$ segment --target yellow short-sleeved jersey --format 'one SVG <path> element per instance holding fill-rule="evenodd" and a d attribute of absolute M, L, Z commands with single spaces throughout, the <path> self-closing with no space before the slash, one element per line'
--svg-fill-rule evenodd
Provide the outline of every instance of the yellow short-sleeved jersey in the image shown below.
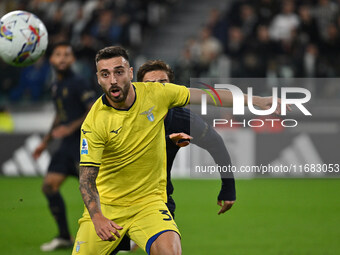
<path fill-rule="evenodd" d="M 105 95 L 98 99 L 89 112 L 81 128 L 81 157 L 80 166 L 96 166 L 100 168 L 96 182 L 101 203 L 107 204 L 128 206 L 136 202 L 152 199 L 161 199 L 166 203 L 166 157 L 164 119 L 169 108 L 187 105 L 189 101 L 190 93 L 186 87 L 172 84 L 150 83 L 133 83 L 136 95 L 135 101 L 128 110 L 118 110 L 109 105 Z"/>

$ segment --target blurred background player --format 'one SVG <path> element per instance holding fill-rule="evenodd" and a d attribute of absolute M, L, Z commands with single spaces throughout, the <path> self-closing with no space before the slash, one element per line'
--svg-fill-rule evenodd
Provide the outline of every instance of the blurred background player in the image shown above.
<path fill-rule="evenodd" d="M 81 77 L 75 74 L 72 70 L 72 65 L 75 61 L 75 57 L 71 45 L 66 42 L 60 42 L 53 47 L 50 58 L 50 63 L 55 72 L 55 81 L 52 86 L 52 94 L 56 109 L 56 115 L 50 132 L 46 134 L 41 143 L 32 154 L 36 160 L 47 147 L 49 142 L 53 139 L 59 139 L 60 143 L 58 148 L 54 153 L 42 186 L 42 190 L 48 201 L 49 208 L 58 226 L 58 236 L 48 243 L 44 243 L 41 247 L 41 251 L 51 251 L 59 248 L 72 247 L 73 243 L 68 226 L 64 202 L 59 189 L 68 176 L 78 176 L 80 128 L 81 125 L 93 103 L 95 94 L 90 88 L 88 83 Z"/>
<path fill-rule="evenodd" d="M 220 135 L 198 115 L 185 108 L 180 107 L 176 107 L 169 110 L 164 122 L 165 126 L 166 140 L 167 164 L 167 207 L 174 218 L 176 205 L 172 196 L 174 189 L 171 179 L 171 171 L 175 157 L 180 148 L 189 144 L 188 140 L 200 147 L 208 151 L 218 165 L 223 166 L 230 166 L 231 162 L 229 154 Z M 137 73 L 137 82 L 149 82 L 174 83 L 174 72 L 168 64 L 160 60 L 150 60 L 141 66 Z M 222 176 L 222 186 L 219 194 L 217 200 L 218 205 L 222 207 L 217 214 L 223 213 L 230 209 L 236 200 L 235 183 L 232 172 L 228 175 Z M 121 249 L 129 249 L 130 243 L 126 235 L 121 243 L 115 251 L 117 252 Z M 134 244 L 131 250 L 136 250 L 137 248 Z M 189 136 L 188 134 L 194 137 Z"/>

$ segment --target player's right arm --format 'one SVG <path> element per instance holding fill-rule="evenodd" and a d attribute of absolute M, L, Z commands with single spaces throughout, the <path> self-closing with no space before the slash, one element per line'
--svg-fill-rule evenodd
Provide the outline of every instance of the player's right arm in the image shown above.
<path fill-rule="evenodd" d="M 171 123 L 167 123 L 168 126 L 166 130 L 169 132 L 174 130 L 178 132 L 190 133 L 193 137 L 192 143 L 208 151 L 213 158 L 216 164 L 223 166 L 227 166 L 231 165 L 231 160 L 227 149 L 221 136 L 198 115 L 185 108 L 173 108 L 171 114 Z M 236 200 L 235 181 L 232 172 L 228 173 L 221 172 L 221 178 L 222 184 L 220 192 L 218 196 L 218 203 L 221 207 L 218 213 L 219 214 L 226 212 L 232 207 Z"/>
<path fill-rule="evenodd" d="M 273 103 L 273 97 L 252 96 L 253 105 L 259 108 L 260 109 L 265 110 L 269 110 Z M 216 89 L 216 90 L 220 97 L 223 107 L 232 107 L 233 105 L 233 97 L 232 92 L 226 89 Z M 206 92 L 200 89 L 194 88 L 189 88 L 190 94 L 190 99 L 189 103 L 192 104 L 201 105 L 202 95 L 206 93 Z M 280 114 L 281 112 L 281 99 L 278 99 L 278 103 L 276 109 L 274 113 L 276 114 Z M 243 93 L 244 105 L 248 105 L 248 95 Z M 212 105 L 216 104 L 215 103 L 212 98 L 208 97 L 207 98 L 207 104 Z M 291 112 L 291 108 L 290 105 L 287 105 L 287 109 Z M 212 93 L 214 93 L 210 90 L 207 90 Z"/>
<path fill-rule="evenodd" d="M 99 167 L 89 166 L 80 166 L 79 179 L 80 186 L 79 187 L 83 200 L 87 208 L 95 228 L 97 235 L 104 241 L 112 241 L 116 240 L 115 235 L 120 239 L 120 235 L 118 231 L 122 229 L 122 228 L 114 222 L 106 218 L 102 213 L 100 203 L 99 194 L 96 185 L 96 179 L 99 171 Z"/>
<path fill-rule="evenodd" d="M 191 112 L 190 123 L 191 129 L 193 136 L 198 138 L 193 143 L 206 150 L 207 150 L 214 160 L 217 165 L 224 166 L 228 167 L 232 165 L 231 161 L 230 156 L 222 138 L 217 132 L 197 115 Z M 231 209 L 236 199 L 235 180 L 232 172 L 220 172 L 222 184 L 220 192 L 219 192 L 217 204 L 221 207 L 218 213 L 219 215 Z"/>

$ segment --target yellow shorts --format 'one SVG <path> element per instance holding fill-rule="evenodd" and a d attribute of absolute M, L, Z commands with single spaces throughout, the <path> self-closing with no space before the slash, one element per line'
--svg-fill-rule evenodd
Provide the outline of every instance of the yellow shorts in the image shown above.
<path fill-rule="evenodd" d="M 122 206 L 116 206 L 101 204 L 102 212 L 104 216 L 113 221 L 124 229 L 119 230 L 121 237 L 112 242 L 108 241 L 104 241 L 97 235 L 93 224 L 87 210 L 85 209 L 83 216 L 79 221 L 79 229 L 75 241 L 72 254 L 76 255 L 95 254 L 110 254 L 117 246 L 125 234 L 126 234 L 140 247 L 149 254 L 151 245 L 161 233 L 168 231 L 174 231 L 180 235 L 180 233 L 177 226 L 164 202 L 160 200 L 147 203 L 137 204 L 128 207 Z"/>

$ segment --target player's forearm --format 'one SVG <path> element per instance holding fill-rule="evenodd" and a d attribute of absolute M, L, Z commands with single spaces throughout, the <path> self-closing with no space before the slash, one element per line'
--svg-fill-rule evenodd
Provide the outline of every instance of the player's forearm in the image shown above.
<path fill-rule="evenodd" d="M 44 136 L 43 141 L 46 144 L 50 143 L 49 142 L 52 138 L 52 132 L 55 127 L 59 124 L 60 120 L 59 116 L 58 115 L 57 113 L 53 121 L 53 123 L 48 133 Z"/>
<path fill-rule="evenodd" d="M 80 129 L 81 126 L 87 115 L 87 112 L 86 114 L 79 118 L 69 124 L 69 127 L 71 131 L 71 133 L 75 132 L 75 131 Z"/>
<path fill-rule="evenodd" d="M 223 106 L 226 107 L 232 107 L 233 105 L 233 98 L 232 93 L 228 90 L 218 89 L 217 92 L 220 96 L 222 103 Z M 257 96 L 252 96 L 252 102 L 254 106 L 260 106 L 262 98 L 263 97 Z M 247 106 L 248 104 L 248 96 L 247 94 L 243 94 L 244 100 L 244 105 Z M 208 101 L 208 104 L 215 105 L 215 104 L 212 99 Z"/>
<path fill-rule="evenodd" d="M 224 107 L 231 107 L 233 104 L 233 99 L 232 94 L 229 90 L 221 89 L 216 90 L 216 91 L 218 94 Z M 207 95 L 205 91 L 198 89 L 194 88 L 190 88 L 190 104 L 201 104 L 202 100 L 202 94 Z M 211 96 L 207 96 L 206 98 L 207 100 L 207 104 L 211 105 L 215 105 L 215 102 Z M 216 94 L 212 91 L 210 90 L 206 90 L 212 95 Z"/>
<path fill-rule="evenodd" d="M 91 217 L 92 219 L 96 214 L 101 213 L 99 194 L 96 185 L 96 180 L 98 173 L 99 169 L 98 167 L 86 166 L 82 166 L 80 167 L 79 178 L 79 182 L 80 184 L 79 188 L 84 202 L 88 210 Z"/>
<path fill-rule="evenodd" d="M 233 105 L 233 98 L 232 94 L 229 90 L 221 89 L 217 89 L 216 91 L 220 97 L 222 104 L 225 107 L 232 107 Z M 213 101 L 211 97 L 209 97 L 208 104 L 213 105 L 215 105 L 215 102 Z M 214 92 L 212 91 L 211 91 L 212 93 Z M 218 103 L 217 105 L 219 105 Z"/>
<path fill-rule="evenodd" d="M 195 115 L 191 115 L 194 116 L 190 119 L 195 120 L 190 123 L 194 140 L 191 142 L 208 151 L 213 158 L 216 164 L 228 166 L 227 165 L 231 164 L 230 156 L 222 138 L 214 129 L 205 122 L 201 121 Z"/>
<path fill-rule="evenodd" d="M 235 182 L 234 178 L 222 178 L 222 186 L 220 192 L 218 196 L 218 200 L 233 201 L 237 200 L 236 199 L 236 195 Z"/>
<path fill-rule="evenodd" d="M 258 107 L 260 106 L 263 99 L 263 97 L 257 96 L 252 96 L 252 102 L 253 106 L 258 106 Z M 247 106 L 248 104 L 248 95 L 246 94 L 244 94 L 244 105 Z"/>
<path fill-rule="evenodd" d="M 72 131 L 72 133 L 77 130 L 79 130 L 87 115 L 91 108 L 93 104 L 89 104 L 91 105 L 88 105 L 88 108 L 86 113 L 82 116 L 69 124 L 69 126 Z"/>
<path fill-rule="evenodd" d="M 230 156 L 221 136 L 211 127 L 208 127 L 208 131 L 201 135 L 201 139 L 196 140 L 196 144 L 201 147 L 207 150 L 213 158 L 216 164 L 220 166 L 228 167 L 232 165 Z M 232 171 L 221 171 L 220 173 L 222 182 L 222 186 L 217 200 L 234 201 L 236 198 L 235 185 L 234 181 L 234 177 Z"/>

